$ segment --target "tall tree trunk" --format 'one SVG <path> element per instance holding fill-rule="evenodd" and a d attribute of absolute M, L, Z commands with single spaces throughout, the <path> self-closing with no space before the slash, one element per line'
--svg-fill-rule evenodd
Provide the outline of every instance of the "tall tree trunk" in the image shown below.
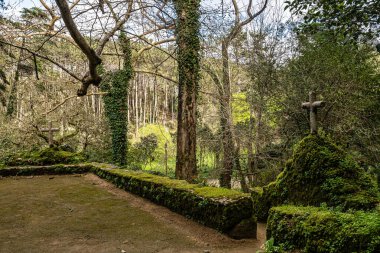
<path fill-rule="evenodd" d="M 136 76 L 135 83 L 135 102 L 134 100 L 135 104 L 135 137 L 138 137 L 139 131 L 139 118 L 138 101 L 138 76 Z"/>
<path fill-rule="evenodd" d="M 231 188 L 231 178 L 233 169 L 234 159 L 234 147 L 232 127 L 231 95 L 230 81 L 229 70 L 229 63 L 228 48 L 229 42 L 225 40 L 222 44 L 223 77 L 222 82 L 223 89 L 220 89 L 221 93 L 220 105 L 220 109 L 221 117 L 220 121 L 222 133 L 223 155 L 223 170 L 220 177 L 220 186 L 222 187 Z"/>
<path fill-rule="evenodd" d="M 12 118 L 14 117 L 14 113 L 17 112 L 18 88 L 18 84 L 20 76 L 21 60 L 22 62 L 23 54 L 23 50 L 21 49 L 17 64 L 14 80 L 13 82 L 11 91 L 8 99 L 7 110 L 6 115 Z M 24 38 L 22 43 L 22 47 L 24 47 L 25 43 L 25 38 Z"/>
<path fill-rule="evenodd" d="M 261 149 L 261 144 L 260 146 L 261 140 L 261 136 L 262 128 L 261 130 L 262 124 L 262 99 L 260 99 L 260 101 L 258 103 L 256 115 L 255 137 L 255 143 L 254 148 L 255 146 L 254 165 L 254 171 L 257 172 L 258 168 Z"/>
<path fill-rule="evenodd" d="M 238 173 L 240 178 L 240 182 L 241 188 L 243 192 L 247 193 L 249 192 L 249 188 L 246 182 L 246 176 L 242 170 L 241 168 L 240 159 L 240 141 L 238 140 L 235 151 L 235 155 L 234 155 L 236 170 Z"/>
<path fill-rule="evenodd" d="M 143 126 L 147 125 L 146 124 L 146 118 L 147 102 L 147 80 L 144 78 L 143 86 L 144 94 L 143 112 Z"/>
<path fill-rule="evenodd" d="M 252 187 L 253 185 L 253 180 L 254 166 L 253 168 L 254 162 L 253 146 L 254 140 L 254 136 L 253 134 L 254 126 L 253 107 L 251 103 L 250 104 L 250 110 L 249 129 L 248 140 L 247 144 L 248 156 L 248 177 L 249 183 Z"/>
<path fill-rule="evenodd" d="M 132 76 L 133 72 L 131 60 L 131 51 L 130 40 L 126 38 L 123 32 L 120 36 L 120 41 L 124 57 L 124 64 L 123 69 L 112 74 L 112 78 L 103 80 L 101 86 L 102 90 L 109 93 L 103 97 L 106 115 L 110 126 L 112 141 L 113 157 L 113 161 L 121 165 L 126 165 L 127 143 L 127 116 L 128 106 L 127 101 L 128 93 L 128 89 Z"/>
<path fill-rule="evenodd" d="M 196 144 L 196 119 L 197 93 L 199 82 L 200 70 L 199 53 L 200 47 L 199 32 L 200 0 L 174 0 L 174 5 L 177 15 L 176 34 L 177 38 L 178 52 L 179 89 L 178 100 L 177 152 L 176 165 L 176 169 L 175 173 L 177 178 L 192 181 L 197 177 Z"/>

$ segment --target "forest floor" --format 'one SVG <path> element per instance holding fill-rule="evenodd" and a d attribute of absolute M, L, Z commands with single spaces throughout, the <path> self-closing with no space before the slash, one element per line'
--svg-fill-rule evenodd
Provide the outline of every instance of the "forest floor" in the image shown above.
<path fill-rule="evenodd" d="M 121 190 L 91 174 L 86 175 L 22 177 L 6 178 L 0 179 L 0 252 L 4 253 L 9 252 L 91 252 L 101 253 L 123 252 L 130 253 L 137 252 L 141 253 L 148 252 L 214 252 L 255 253 L 265 243 L 265 224 L 258 224 L 258 240 L 234 240 L 209 228 L 203 226 L 171 211 L 164 207 L 158 206 L 144 199 Z"/>

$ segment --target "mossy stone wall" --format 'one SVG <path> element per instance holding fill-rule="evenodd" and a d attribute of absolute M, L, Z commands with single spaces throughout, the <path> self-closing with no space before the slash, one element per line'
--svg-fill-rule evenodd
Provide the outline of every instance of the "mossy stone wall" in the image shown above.
<path fill-rule="evenodd" d="M 267 226 L 267 238 L 273 238 L 275 245 L 280 246 L 286 250 L 302 250 L 302 252 L 327 252 L 331 253 L 354 252 L 380 252 L 380 212 L 375 210 L 371 212 L 358 211 L 351 213 L 334 212 L 324 208 L 310 207 L 282 206 L 280 207 L 275 207 L 270 210 Z"/>
<path fill-rule="evenodd" d="M 204 187 L 193 184 L 190 184 L 183 180 L 175 180 L 164 177 L 144 173 L 115 169 L 107 170 L 94 167 L 92 171 L 98 176 L 111 182 L 120 188 L 148 199 L 160 205 L 167 207 L 173 211 L 195 220 L 200 223 L 228 234 L 237 225 L 241 222 L 247 222 L 244 220 L 252 218 L 252 201 L 248 195 L 235 191 L 222 188 L 208 187 Z M 252 229 L 257 229 L 253 226 Z"/>

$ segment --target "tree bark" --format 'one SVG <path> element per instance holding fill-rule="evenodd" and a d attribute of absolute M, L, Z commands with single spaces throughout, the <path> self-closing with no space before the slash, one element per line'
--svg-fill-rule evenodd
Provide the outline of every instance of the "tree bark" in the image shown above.
<path fill-rule="evenodd" d="M 200 43 L 199 36 L 199 16 L 200 0 L 174 0 L 174 4 L 177 15 L 177 21 L 176 30 L 178 50 L 179 91 L 178 98 L 177 152 L 176 163 L 176 169 L 175 174 L 178 179 L 184 179 L 188 181 L 193 181 L 197 176 L 196 143 L 196 125 L 197 91 L 199 83 L 199 71 L 200 73 L 199 58 Z"/>
<path fill-rule="evenodd" d="M 226 39 L 222 44 L 223 77 L 222 82 L 223 89 L 220 89 L 221 93 L 220 106 L 221 119 L 221 123 L 223 150 L 223 169 L 220 178 L 220 186 L 222 187 L 231 188 L 231 178 L 233 169 L 234 159 L 234 150 L 235 150 L 233 138 L 232 122 L 231 99 L 230 77 L 229 74 L 229 60 L 228 49 L 229 43 Z"/>

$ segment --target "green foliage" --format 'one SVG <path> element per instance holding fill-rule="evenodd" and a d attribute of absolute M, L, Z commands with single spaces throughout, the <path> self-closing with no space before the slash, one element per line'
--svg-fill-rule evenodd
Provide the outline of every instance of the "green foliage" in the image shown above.
<path fill-rule="evenodd" d="M 358 47 L 351 44 L 336 43 L 335 38 L 325 34 L 319 34 L 312 37 L 302 37 L 299 42 L 299 56 L 292 58 L 282 72 L 282 84 L 276 94 L 282 94 L 277 102 L 282 108 L 277 113 L 283 138 L 293 143 L 303 138 L 310 128 L 308 122 L 308 111 L 300 109 L 300 103 L 309 100 L 307 95 L 312 89 L 318 93 L 318 99 L 326 101 L 326 107 L 318 111 L 320 126 L 327 135 L 333 136 L 336 142 L 346 146 L 353 150 L 357 151 L 357 158 L 363 162 L 372 166 L 380 162 L 380 158 L 377 151 L 380 147 L 380 135 L 378 135 L 380 124 L 380 110 L 376 109 L 380 107 L 380 74 L 379 62 L 376 52 L 365 46 Z"/>
<path fill-rule="evenodd" d="M 60 148 L 55 147 L 53 148 L 47 148 L 39 151 L 20 153 L 8 156 L 3 161 L 5 165 L 10 166 L 35 165 L 40 165 L 65 164 L 72 164 L 84 162 L 87 159 L 81 154 L 66 151 Z"/>
<path fill-rule="evenodd" d="M 379 211 L 367 212 L 360 211 L 351 213 L 345 213 L 329 210 L 325 208 L 286 206 L 271 208 L 267 225 L 267 238 L 273 238 L 274 242 L 273 246 L 282 246 L 287 250 L 299 249 L 306 252 L 380 252 L 380 215 Z"/>
<path fill-rule="evenodd" d="M 165 145 L 167 142 L 168 158 L 168 175 L 172 175 L 173 171 L 175 167 L 175 144 L 173 141 L 172 135 L 169 129 L 163 125 L 155 124 L 147 124 L 147 125 L 139 129 L 139 134 L 138 138 L 132 138 L 130 142 L 128 157 L 128 168 L 135 170 L 141 170 L 141 169 L 154 171 L 165 174 L 166 173 L 164 160 L 165 156 Z M 149 136 L 155 136 L 157 142 L 157 146 L 153 149 L 150 157 L 144 157 L 143 153 L 148 150 L 142 144 L 143 139 Z"/>
<path fill-rule="evenodd" d="M 170 132 L 168 128 L 162 125 L 154 124 L 147 124 L 147 125 L 139 129 L 139 134 L 140 140 L 141 142 L 141 139 L 150 135 L 155 135 L 157 139 L 157 147 L 154 151 L 154 155 L 155 159 L 162 160 L 165 153 L 165 143 L 169 144 L 168 145 L 168 149 L 169 155 L 175 155 L 175 143 L 174 143 Z M 136 140 L 131 140 L 136 142 L 138 141 Z"/>
<path fill-rule="evenodd" d="M 318 206 L 324 203 L 332 207 L 338 207 L 344 210 L 352 209 L 357 210 L 366 210 L 374 208 L 379 202 L 378 194 L 376 185 L 369 175 L 346 153 L 330 141 L 325 138 L 314 135 L 310 135 L 296 145 L 291 159 L 287 161 L 285 169 L 277 178 L 277 180 L 264 187 L 262 197 L 258 196 L 260 220 L 266 217 L 262 214 L 265 214 L 271 206 L 275 206 L 283 204 L 310 205 Z"/>
<path fill-rule="evenodd" d="M 243 123 L 249 122 L 250 116 L 250 112 L 249 105 L 247 101 L 247 95 L 244 93 L 235 93 L 237 94 L 233 94 L 232 99 L 233 99 L 232 104 L 232 110 L 233 120 L 234 124 Z"/>
<path fill-rule="evenodd" d="M 127 102 L 128 86 L 133 73 L 131 61 L 131 54 L 130 41 L 126 39 L 124 34 L 120 38 L 124 55 L 124 65 L 123 69 L 113 73 L 108 73 L 103 79 L 101 85 L 102 90 L 109 93 L 103 97 L 105 108 L 105 112 L 110 126 L 112 141 L 113 157 L 113 161 L 118 164 L 122 165 L 126 164 L 127 141 L 126 137 L 127 131 L 127 118 L 128 106 Z"/>
<path fill-rule="evenodd" d="M 275 245 L 273 237 L 271 238 L 265 242 L 264 247 L 265 251 L 263 252 L 267 253 L 280 253 L 284 252 L 283 246 L 282 245 L 278 246 Z M 260 251 L 259 251 L 255 253 L 263 253 Z"/>
<path fill-rule="evenodd" d="M 37 20 L 43 21 L 47 21 L 49 18 L 47 12 L 37 7 L 33 7 L 31 8 L 23 8 L 21 11 L 21 15 L 22 19 L 30 21 L 39 21 Z"/>
<path fill-rule="evenodd" d="M 138 167 L 139 164 L 147 165 L 145 164 L 152 162 L 154 159 L 154 153 L 158 145 L 157 136 L 154 134 L 149 134 L 148 136 L 142 137 L 140 142 L 134 144 L 129 150 L 128 155 L 129 163 L 137 164 L 133 167 Z"/>
<path fill-rule="evenodd" d="M 327 0 L 323 1 L 317 0 L 290 0 L 285 2 L 290 11 L 298 15 L 304 15 L 304 23 L 301 27 L 304 31 L 311 32 L 327 31 L 332 31 L 336 34 L 342 34 L 346 37 L 355 40 L 370 40 L 379 36 L 380 32 L 379 26 L 380 20 L 380 16 L 379 12 L 380 6 L 380 2 L 376 0 L 352 0 L 348 1 L 344 0 Z"/>

